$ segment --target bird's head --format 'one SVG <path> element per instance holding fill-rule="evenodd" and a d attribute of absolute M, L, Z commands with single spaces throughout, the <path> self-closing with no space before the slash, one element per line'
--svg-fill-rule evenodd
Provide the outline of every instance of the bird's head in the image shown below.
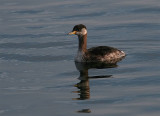
<path fill-rule="evenodd" d="M 72 31 L 73 32 L 68 33 L 68 35 L 70 35 L 74 34 L 79 36 L 83 36 L 87 34 L 87 30 L 86 26 L 82 24 L 77 24 L 79 25 L 75 25 Z"/>

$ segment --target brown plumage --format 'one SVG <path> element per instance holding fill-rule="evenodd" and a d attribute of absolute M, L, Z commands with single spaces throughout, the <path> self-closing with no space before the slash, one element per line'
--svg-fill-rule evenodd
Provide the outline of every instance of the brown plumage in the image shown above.
<path fill-rule="evenodd" d="M 78 35 L 79 43 L 78 52 L 76 58 L 75 56 L 75 61 L 78 62 L 100 62 L 107 63 L 111 64 L 116 63 L 121 60 L 125 57 L 125 53 L 123 51 L 119 50 L 116 48 L 111 47 L 107 46 L 103 46 L 93 47 L 89 49 L 87 49 L 87 29 L 85 25 L 81 24 L 74 26 L 73 30 L 68 34 L 73 34 Z"/>

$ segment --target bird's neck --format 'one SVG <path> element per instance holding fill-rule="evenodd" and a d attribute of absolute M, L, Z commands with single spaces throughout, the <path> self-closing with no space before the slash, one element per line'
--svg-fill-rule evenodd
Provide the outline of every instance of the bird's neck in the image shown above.
<path fill-rule="evenodd" d="M 87 50 L 87 34 L 86 34 L 82 36 L 78 36 L 79 40 L 79 46 L 78 51 L 83 52 L 85 53 Z"/>

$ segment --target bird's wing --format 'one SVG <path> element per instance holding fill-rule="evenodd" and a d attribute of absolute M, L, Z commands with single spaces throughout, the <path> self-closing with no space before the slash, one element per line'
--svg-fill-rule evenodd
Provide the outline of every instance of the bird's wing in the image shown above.
<path fill-rule="evenodd" d="M 100 46 L 96 47 L 93 47 L 89 49 L 88 48 L 88 52 L 90 55 L 103 56 L 104 56 L 117 51 L 117 50 L 120 51 L 117 49 L 112 47 L 106 46 Z"/>

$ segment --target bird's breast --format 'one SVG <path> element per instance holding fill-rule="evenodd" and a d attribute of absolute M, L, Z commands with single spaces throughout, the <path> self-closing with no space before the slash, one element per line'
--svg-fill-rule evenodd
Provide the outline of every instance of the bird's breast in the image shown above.
<path fill-rule="evenodd" d="M 82 51 L 78 51 L 76 56 L 75 59 L 76 62 L 84 62 L 85 60 L 85 53 Z"/>

